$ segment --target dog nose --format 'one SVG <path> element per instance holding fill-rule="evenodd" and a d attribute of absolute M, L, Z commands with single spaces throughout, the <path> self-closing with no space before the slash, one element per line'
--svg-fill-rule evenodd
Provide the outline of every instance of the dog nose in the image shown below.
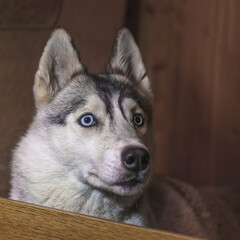
<path fill-rule="evenodd" d="M 132 147 L 130 148 L 126 148 L 122 153 L 122 159 L 123 163 L 126 168 L 127 169 L 135 172 L 139 172 L 145 170 L 149 166 L 150 156 L 148 152 L 143 148 Z"/>

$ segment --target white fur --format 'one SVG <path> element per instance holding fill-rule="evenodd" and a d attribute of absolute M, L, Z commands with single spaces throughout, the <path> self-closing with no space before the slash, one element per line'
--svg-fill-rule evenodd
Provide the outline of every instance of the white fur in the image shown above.
<path fill-rule="evenodd" d="M 137 100 L 129 96 L 124 98 L 120 109 L 118 100 L 120 99 L 119 90 L 111 94 L 111 101 L 113 120 L 107 111 L 105 103 L 95 88 L 91 76 L 86 74 L 83 66 L 79 61 L 77 54 L 71 44 L 69 35 L 63 30 L 57 30 L 52 35 L 46 46 L 40 61 L 39 69 L 35 78 L 34 93 L 37 110 L 36 115 L 26 134 L 21 139 L 13 154 L 10 198 L 17 200 L 75 212 L 143 226 L 148 226 L 209 239 L 238 239 L 240 234 L 238 222 L 227 206 L 221 200 L 213 201 L 211 197 L 203 195 L 187 184 L 175 180 L 162 178 L 153 180 L 149 183 L 152 162 L 144 173 L 144 180 L 135 187 L 129 187 L 119 184 L 132 178 L 134 174 L 122 164 L 121 154 L 128 145 L 151 151 L 151 145 L 151 127 L 149 115 L 140 107 Z M 139 50 L 128 30 L 120 30 L 115 43 L 115 50 L 109 64 L 109 75 L 99 75 L 106 80 L 114 80 L 126 87 L 134 86 L 140 97 L 150 101 L 152 97 L 149 80 L 144 74 L 145 70 Z M 92 113 L 98 121 L 98 126 L 87 128 L 80 125 L 78 119 L 86 113 Z M 139 128 L 132 123 L 133 114 L 141 114 L 145 120 L 144 126 Z M 129 69 L 133 70 L 128 77 Z M 116 73 L 120 70 L 121 74 Z"/>
<path fill-rule="evenodd" d="M 104 109 L 104 104 L 101 99 L 94 95 L 89 97 L 88 103 L 81 109 L 69 115 L 67 119 L 67 127 L 57 126 L 46 127 L 41 126 L 37 120 L 33 122 L 27 134 L 22 139 L 14 154 L 12 173 L 12 183 L 11 198 L 14 199 L 42 205 L 95 216 L 102 217 L 114 220 L 119 220 L 140 225 L 146 225 L 147 221 L 140 212 L 136 212 L 135 210 L 129 211 L 129 207 L 135 202 L 142 190 L 137 190 L 133 192 L 125 191 L 124 188 L 114 185 L 119 181 L 127 180 L 128 173 L 121 163 L 121 152 L 124 147 L 131 145 L 142 147 L 144 146 L 131 131 L 125 131 L 121 134 L 122 128 L 118 129 L 113 133 L 109 128 L 109 121 Z M 88 129 L 84 129 L 76 123 L 76 119 L 85 112 L 95 112 L 99 120 L 105 123 L 104 124 L 101 134 L 97 134 Z M 107 194 L 102 192 L 97 189 L 103 189 L 111 192 Z M 122 117 L 122 123 L 126 121 Z M 126 198 L 120 197 L 126 195 Z M 115 113 L 120 110 L 116 109 Z"/>

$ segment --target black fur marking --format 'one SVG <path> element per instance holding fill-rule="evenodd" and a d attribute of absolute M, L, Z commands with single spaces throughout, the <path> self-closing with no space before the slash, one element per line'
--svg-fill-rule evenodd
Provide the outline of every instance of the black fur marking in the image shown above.
<path fill-rule="evenodd" d="M 112 84 L 108 84 L 111 82 L 109 80 L 103 77 L 97 76 L 92 76 L 93 82 L 94 80 L 95 85 L 98 95 L 103 101 L 105 103 L 106 107 L 107 114 L 109 114 L 111 120 L 113 120 L 113 109 L 111 101 L 112 96 L 115 91 L 116 93 L 116 89 Z"/>
<path fill-rule="evenodd" d="M 127 119 L 123 109 L 122 104 L 124 97 L 124 96 L 122 93 L 119 97 L 118 101 L 118 105 L 123 117 L 124 117 L 124 118 L 127 122 Z"/>
<path fill-rule="evenodd" d="M 66 124 L 65 121 L 66 117 L 75 109 L 68 109 L 63 112 L 61 112 L 56 115 L 49 115 L 49 117 L 48 118 L 51 124 L 61 125 L 65 125 Z"/>
<path fill-rule="evenodd" d="M 143 80 L 147 75 L 146 71 L 141 78 L 140 81 L 141 83 Z"/>
<path fill-rule="evenodd" d="M 82 70 L 79 70 L 75 72 L 71 75 L 71 79 L 72 79 L 79 75 L 83 74 Z"/>
<path fill-rule="evenodd" d="M 127 86 L 125 86 L 125 87 L 120 93 L 120 95 L 118 101 L 119 108 L 124 118 L 127 120 L 123 109 L 122 105 L 124 98 L 130 98 L 132 99 L 141 107 L 148 117 L 149 124 L 151 122 L 152 118 L 152 106 L 150 100 L 145 96 L 141 95 L 130 85 Z"/>
<path fill-rule="evenodd" d="M 152 107 L 150 102 L 148 98 L 141 95 L 141 97 L 137 91 L 136 91 L 132 85 L 125 83 L 119 81 L 115 79 L 111 79 L 110 76 L 107 75 L 103 76 L 92 76 L 92 80 L 93 80 L 99 96 L 103 101 L 106 105 L 106 110 L 109 115 L 110 115 L 110 119 L 113 120 L 113 111 L 112 107 L 111 98 L 114 93 L 119 93 L 118 105 L 121 112 L 124 118 L 127 120 L 126 116 L 123 109 L 122 103 L 125 97 L 126 98 L 131 98 L 137 102 L 138 104 L 143 110 L 147 115 L 150 123 L 152 116 Z"/>
<path fill-rule="evenodd" d="M 103 101 L 106 107 L 106 111 L 109 116 L 111 121 L 113 122 L 114 115 L 112 103 L 112 98 L 115 92 L 119 94 L 118 105 L 123 117 L 127 121 L 122 104 L 125 98 L 130 98 L 136 101 L 139 106 L 141 107 L 148 117 L 148 121 L 151 122 L 152 116 L 152 108 L 151 103 L 147 97 L 139 94 L 137 90 L 130 84 L 119 81 L 108 75 L 93 75 L 87 74 L 88 80 L 93 82 L 98 95 Z M 66 96 L 62 96 L 62 98 L 56 99 L 49 105 L 47 116 L 48 121 L 52 124 L 65 125 L 67 116 L 72 112 L 73 112 L 82 105 L 83 105 L 87 102 L 82 95 L 82 97 L 77 94 L 73 92 L 72 96 L 67 94 Z M 68 99 L 72 99 L 71 102 L 67 102 L 67 100 L 65 104 L 64 98 Z"/>
<path fill-rule="evenodd" d="M 66 119 L 68 115 L 76 110 L 80 106 L 85 104 L 87 102 L 83 99 L 73 99 L 69 104 L 68 102 L 68 106 L 65 106 L 65 104 L 57 103 L 57 102 L 54 104 L 53 105 L 49 111 L 48 117 L 47 118 L 48 120 L 51 124 L 62 125 L 64 126 L 66 123 Z"/>

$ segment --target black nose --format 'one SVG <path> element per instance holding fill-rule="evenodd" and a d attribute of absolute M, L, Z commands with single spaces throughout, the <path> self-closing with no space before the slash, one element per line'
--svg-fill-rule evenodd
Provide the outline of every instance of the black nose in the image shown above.
<path fill-rule="evenodd" d="M 127 147 L 122 153 L 122 159 L 123 163 L 126 168 L 127 169 L 135 172 L 139 172 L 145 170 L 149 165 L 150 156 L 148 152 L 145 149 L 137 147 Z"/>

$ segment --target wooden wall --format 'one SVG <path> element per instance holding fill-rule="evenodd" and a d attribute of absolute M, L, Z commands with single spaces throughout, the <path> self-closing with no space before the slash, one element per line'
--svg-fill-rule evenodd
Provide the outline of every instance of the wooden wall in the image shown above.
<path fill-rule="evenodd" d="M 240 0 L 203 0 L 199 1 L 185 0 L 141 0 L 138 29 L 138 39 L 151 80 L 155 96 L 155 119 L 154 123 L 155 141 L 155 156 L 156 172 L 162 173 L 188 181 L 195 184 L 219 185 L 224 184 L 240 184 L 240 178 L 240 56 Z"/>
<path fill-rule="evenodd" d="M 33 79 L 42 50 L 51 31 L 57 26 L 65 27 L 73 37 L 82 59 L 91 72 L 100 72 L 104 71 L 110 52 L 115 33 L 126 23 L 133 31 L 140 46 L 151 79 L 155 97 L 155 118 L 154 122 L 155 144 L 155 165 L 156 172 L 182 179 L 195 184 L 238 184 L 240 180 L 240 134 L 240 33 L 240 29 L 238 25 L 240 21 L 240 1 L 236 0 L 125 0 L 114 2 L 110 0 L 99 1 L 71 0 L 47 0 L 36 2 L 31 10 L 31 4 L 25 4 L 16 0 L 4 0 L 0 6 L 0 108 L 1 115 L 0 122 L 0 196 L 7 196 L 9 185 L 9 162 L 11 158 L 11 151 L 31 121 L 34 109 L 32 90 Z M 14 2 L 17 6 L 16 11 L 6 11 L 8 6 L 14 6 Z M 13 16 L 3 15 L 10 12 Z"/>

